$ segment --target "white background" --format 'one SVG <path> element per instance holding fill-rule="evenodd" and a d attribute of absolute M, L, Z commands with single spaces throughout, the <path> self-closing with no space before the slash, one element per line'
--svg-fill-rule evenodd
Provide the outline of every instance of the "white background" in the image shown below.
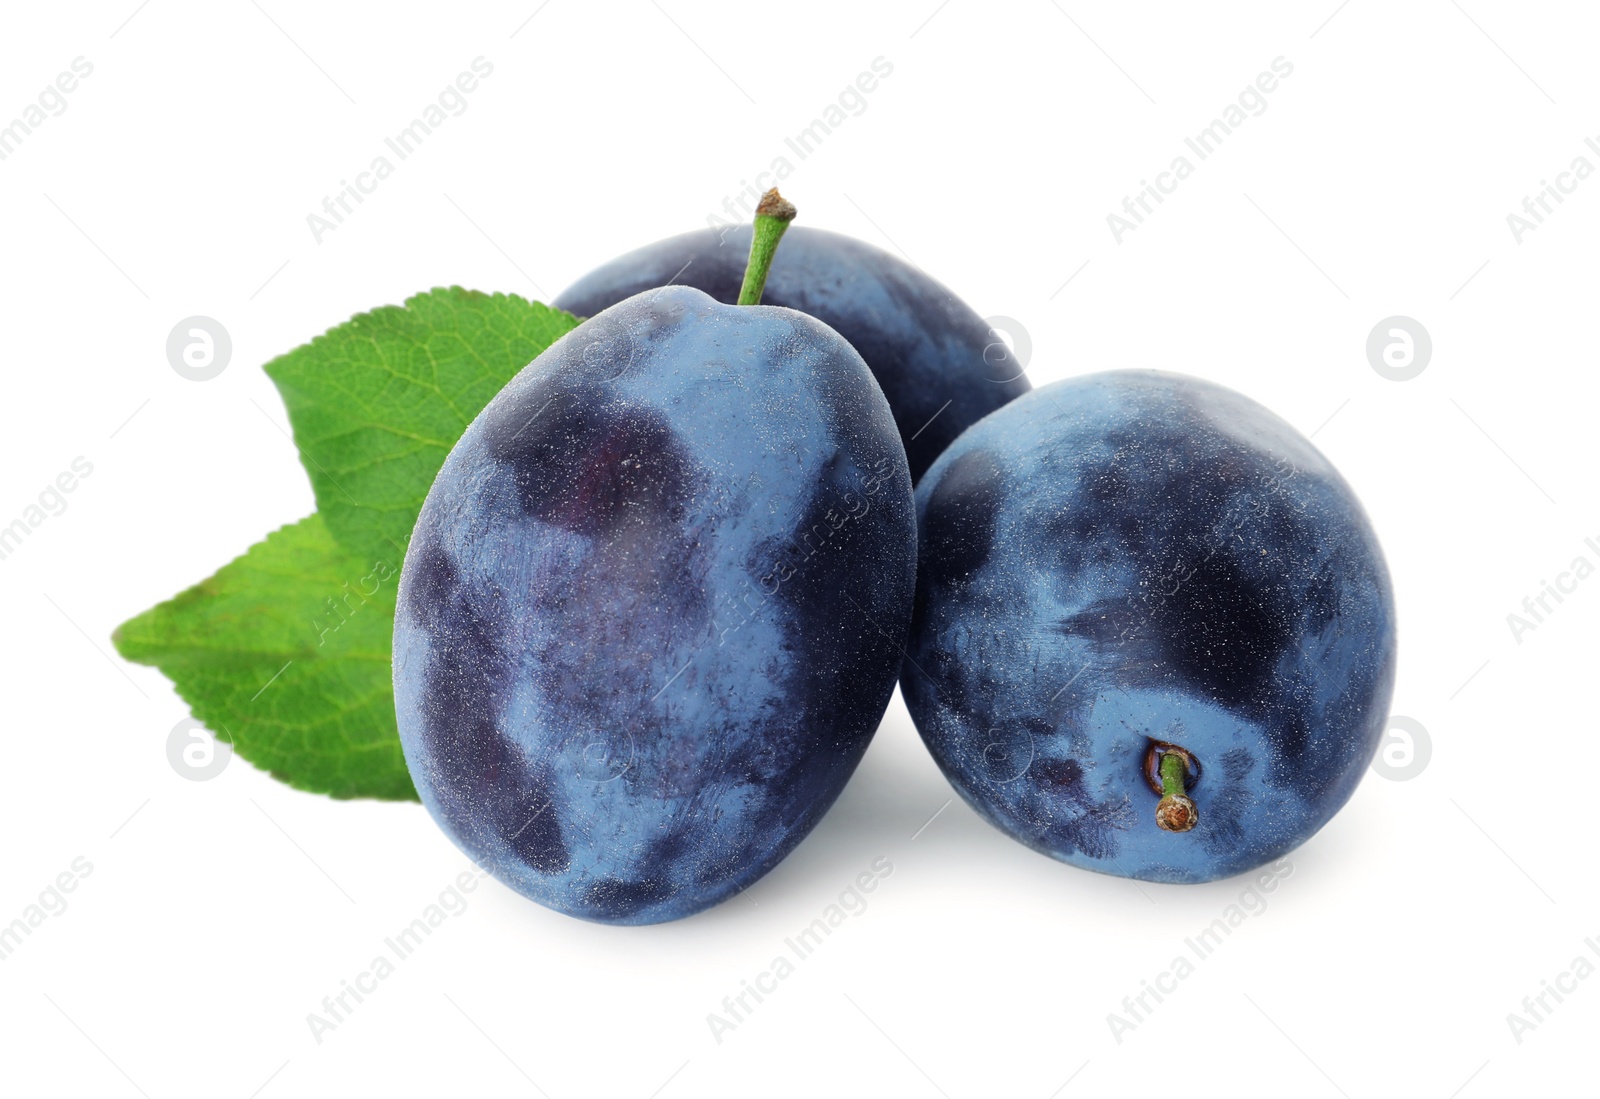
<path fill-rule="evenodd" d="M 0 305 L 5 355 L 0 521 L 12 521 L 79 455 L 95 472 L 0 569 L 6 748 L 0 774 L 0 922 L 10 922 L 79 855 L 94 871 L 0 969 L 0 1081 L 12 1093 L 177 1096 L 462 1094 L 1065 1097 L 1183 1086 L 1189 1094 L 1516 1096 L 1590 1080 L 1600 980 L 1587 979 L 1518 1043 L 1506 1019 L 1600 937 L 1594 851 L 1594 658 L 1600 579 L 1585 582 L 1518 643 L 1505 619 L 1600 536 L 1595 498 L 1595 266 L 1600 180 L 1587 180 L 1519 244 L 1505 218 L 1600 136 L 1595 13 L 1580 4 L 1413 2 L 1109 5 L 1044 0 L 766 5 L 532 0 L 484 5 L 125 0 L 91 5 L 8 5 L 0 48 L 0 121 L 14 116 L 79 55 L 95 71 L 0 167 Z M 315 507 L 262 363 L 355 313 L 448 283 L 546 298 L 613 254 L 696 225 L 782 154 L 802 220 L 901 251 L 988 316 L 1015 317 L 1031 336 L 1033 382 L 1135 365 L 1194 372 L 1250 394 L 1314 437 L 1361 494 L 1387 551 L 1398 597 L 1402 653 L 1394 709 L 1428 729 L 1433 759 L 1409 782 L 1370 776 L 1255 914 L 1120 1043 L 1106 1022 L 1248 885 L 1157 886 L 1081 872 L 1026 851 L 954 803 L 898 701 L 837 808 L 783 865 L 736 901 L 682 923 L 636 930 L 591 926 L 541 909 L 492 882 L 319 1045 L 305 1022 L 468 864 L 416 804 L 336 803 L 285 788 L 238 759 L 212 782 L 187 782 L 167 763 L 165 738 L 186 711 L 158 671 L 117 661 L 109 632 Z M 447 124 L 319 245 L 304 220 L 479 55 L 495 69 Z M 869 903 L 719 1044 L 705 1021 L 879 855 L 894 866 Z M 1294 74 L 1135 231 L 1116 242 L 1105 218 L 1281 55 Z M 210 383 L 183 381 L 164 357 L 168 330 L 193 313 L 217 317 L 233 335 L 232 365 Z M 1366 360 L 1368 331 L 1395 313 L 1427 326 L 1435 354 L 1415 381 L 1386 381 Z M 880 55 L 894 73 L 803 163 L 784 146 Z"/>

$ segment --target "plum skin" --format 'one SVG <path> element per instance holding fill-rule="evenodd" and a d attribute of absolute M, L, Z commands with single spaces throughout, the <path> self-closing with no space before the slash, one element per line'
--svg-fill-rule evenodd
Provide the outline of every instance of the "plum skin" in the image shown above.
<path fill-rule="evenodd" d="M 761 301 L 817 317 L 840 334 L 861 354 L 882 388 L 897 422 L 914 483 L 965 427 L 1031 389 L 1020 364 L 984 320 L 940 283 L 894 255 L 848 236 L 802 226 L 790 227 L 773 263 Z M 670 284 L 696 287 L 728 305 L 736 301 L 750 246 L 752 228 L 709 228 L 658 241 L 617 258 L 587 274 L 558 296 L 552 305 L 585 317 L 644 290 Z"/>
<path fill-rule="evenodd" d="M 1264 408 L 1231 390 L 1190 377 L 1153 371 L 1115 371 L 1070 379 L 1035 390 L 968 429 L 917 486 L 921 565 L 902 690 L 915 723 L 943 772 L 981 816 L 1034 849 L 1083 868 L 1158 882 L 1204 882 L 1252 870 L 1297 847 L 1324 825 L 1352 795 L 1381 740 L 1395 677 L 1394 601 L 1381 549 L 1352 490 L 1310 441 Z M 1195 754 L 1201 769 L 1188 793 L 1198 808 L 1198 825 L 1183 835 L 1159 830 L 1143 767 L 1152 742 L 1176 744 Z"/>
<path fill-rule="evenodd" d="M 722 306 L 695 289 L 673 287 L 625 300 L 572 330 L 525 368 L 475 419 L 445 461 L 421 511 L 402 569 L 394 642 L 394 684 L 402 748 L 422 799 L 446 834 L 505 883 L 546 906 L 586 919 L 624 925 L 687 917 L 746 888 L 786 855 L 831 805 L 863 754 L 893 691 L 914 588 L 916 537 L 911 481 L 888 407 L 859 354 L 817 320 L 783 308 Z"/>

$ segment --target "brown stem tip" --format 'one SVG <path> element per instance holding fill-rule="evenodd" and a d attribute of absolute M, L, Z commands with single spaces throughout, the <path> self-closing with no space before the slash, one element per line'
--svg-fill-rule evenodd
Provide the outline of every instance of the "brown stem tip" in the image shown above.
<path fill-rule="evenodd" d="M 1155 814 L 1158 827 L 1170 833 L 1182 833 L 1192 830 L 1198 822 L 1198 809 L 1187 793 L 1188 784 L 1199 777 L 1199 763 L 1190 752 L 1174 744 L 1153 741 L 1148 750 L 1144 767 L 1146 778 L 1154 792 L 1161 795 Z"/>
<path fill-rule="evenodd" d="M 1156 809 L 1156 820 L 1159 828 L 1169 832 L 1180 833 L 1190 831 L 1197 822 L 1198 817 L 1197 808 L 1191 799 L 1181 794 L 1169 794 L 1161 799 Z"/>
<path fill-rule="evenodd" d="M 783 198 L 776 187 L 765 192 L 762 196 L 756 209 L 756 217 L 770 217 L 785 222 L 792 221 L 797 215 L 797 208 L 791 203 Z"/>

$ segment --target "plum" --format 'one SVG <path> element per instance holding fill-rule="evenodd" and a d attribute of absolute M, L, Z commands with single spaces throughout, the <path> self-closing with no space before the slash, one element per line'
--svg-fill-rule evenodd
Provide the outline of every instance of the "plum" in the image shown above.
<path fill-rule="evenodd" d="M 790 230 L 771 268 L 763 301 L 815 316 L 845 337 L 867 362 L 887 398 L 899 429 L 914 483 L 964 428 L 1031 388 L 1014 355 L 973 310 L 923 271 L 865 242 L 827 231 L 798 227 Z M 580 316 L 590 316 L 641 291 L 670 284 L 692 286 L 727 304 L 736 300 L 752 238 L 751 226 L 688 232 L 632 251 L 585 275 L 555 299 L 554 305 Z"/>
<path fill-rule="evenodd" d="M 487 405 L 448 456 L 421 511 L 402 571 L 393 650 L 396 703 L 405 758 L 425 805 L 454 841 L 508 885 L 550 908 L 595 921 L 640 925 L 687 916 L 743 890 L 783 858 L 821 818 L 859 761 L 893 691 L 914 588 L 916 541 L 911 480 L 889 408 L 864 362 L 842 337 L 813 318 L 781 307 L 722 305 L 694 288 L 672 287 L 637 295 L 600 312 L 547 349 Z"/>
<path fill-rule="evenodd" d="M 917 488 L 920 566 L 902 690 L 916 725 L 947 778 L 980 814 L 1015 839 L 1072 865 L 1156 882 L 1202 882 L 1248 871 L 1293 849 L 1322 827 L 1352 795 L 1381 739 L 1395 674 L 1394 598 L 1378 542 L 1351 488 L 1306 438 L 1264 408 L 1231 390 L 1190 377 L 1153 371 L 1116 371 L 1072 379 L 1035 390 L 970 427 L 934 464 Z"/>

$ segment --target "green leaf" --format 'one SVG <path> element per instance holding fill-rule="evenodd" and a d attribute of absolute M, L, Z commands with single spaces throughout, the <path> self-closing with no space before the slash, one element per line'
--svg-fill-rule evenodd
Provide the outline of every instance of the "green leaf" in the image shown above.
<path fill-rule="evenodd" d="M 124 659 L 161 668 L 196 717 L 247 760 L 297 788 L 342 797 L 416 799 L 398 740 L 392 697 L 390 656 L 398 563 L 393 554 L 375 560 L 350 554 L 338 546 L 317 514 L 275 532 L 208 579 L 122 625 L 112 639 Z"/>
<path fill-rule="evenodd" d="M 475 416 L 511 378 L 580 319 L 517 296 L 441 288 L 357 317 L 266 365 L 285 402 L 320 511 L 276 532 L 208 579 L 121 626 L 113 639 L 124 659 L 160 667 L 199 720 L 241 756 L 294 787 L 340 798 L 417 799 L 400 750 L 392 699 L 391 646 L 398 571 L 417 515 L 443 459 Z"/>
<path fill-rule="evenodd" d="M 555 340 L 581 322 L 570 314 L 511 295 L 482 293 L 454 287 L 412 297 L 401 307 L 385 307 L 359 316 L 265 365 L 284 401 L 326 527 L 344 548 L 366 557 L 402 555 L 423 500 L 450 449 L 479 411 L 512 377 Z"/>

